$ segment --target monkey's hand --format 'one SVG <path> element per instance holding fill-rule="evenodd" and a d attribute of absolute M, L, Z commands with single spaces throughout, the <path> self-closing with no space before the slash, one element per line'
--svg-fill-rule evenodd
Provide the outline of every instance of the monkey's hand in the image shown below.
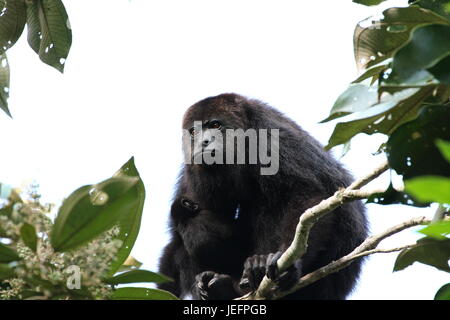
<path fill-rule="evenodd" d="M 301 273 L 301 262 L 296 263 L 283 272 L 280 272 L 277 266 L 277 261 L 281 256 L 283 252 L 279 251 L 278 252 L 265 255 L 255 255 L 248 258 L 247 259 L 244 264 L 244 270 L 239 285 L 241 289 L 246 292 L 256 291 L 265 274 L 270 279 L 275 282 L 278 288 L 283 291 L 291 289 L 296 283 L 300 277 Z"/>
<path fill-rule="evenodd" d="M 194 298 L 205 300 L 230 300 L 235 298 L 239 296 L 240 294 L 236 292 L 233 284 L 233 280 L 230 275 L 220 274 L 210 271 L 206 271 L 197 275 L 195 279 L 194 290 L 193 289 Z"/>

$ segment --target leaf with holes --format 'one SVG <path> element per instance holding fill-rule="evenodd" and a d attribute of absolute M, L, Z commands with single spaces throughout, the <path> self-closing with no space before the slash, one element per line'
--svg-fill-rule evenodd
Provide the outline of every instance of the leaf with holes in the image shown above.
<path fill-rule="evenodd" d="M 0 0 L 0 54 L 2 54 L 11 47 L 15 44 L 21 35 L 24 29 L 26 21 L 26 8 L 25 1 L 21 0 Z"/>
<path fill-rule="evenodd" d="M 411 37 L 407 43 L 395 53 L 392 65 L 392 71 L 389 77 L 383 82 L 391 84 L 418 84 L 425 83 L 433 78 L 432 74 L 425 69 L 433 67 L 450 54 L 450 26 L 437 24 L 417 28 L 412 32 Z M 449 69 L 443 69 L 442 71 L 448 78 Z"/>
<path fill-rule="evenodd" d="M 35 52 L 39 54 L 40 59 L 45 63 L 55 68 L 63 73 L 65 63 L 72 43 L 72 34 L 69 19 L 63 3 L 59 0 L 43 0 L 41 1 L 35 1 L 30 4 L 27 9 L 28 43 Z"/>
<path fill-rule="evenodd" d="M 387 59 L 392 57 L 397 50 L 408 41 L 412 29 L 420 25 L 433 24 L 439 24 L 450 25 L 450 21 L 428 10 L 413 6 L 403 8 L 391 8 L 383 11 L 383 19 L 369 23 L 372 19 L 370 18 L 360 22 L 355 29 L 353 38 L 355 59 L 359 69 L 365 69 L 374 66 Z"/>

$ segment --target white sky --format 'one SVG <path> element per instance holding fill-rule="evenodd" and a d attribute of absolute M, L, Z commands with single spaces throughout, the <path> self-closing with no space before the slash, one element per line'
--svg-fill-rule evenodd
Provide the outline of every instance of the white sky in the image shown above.
<path fill-rule="evenodd" d="M 147 197 L 140 234 L 132 254 L 144 263 L 143 268 L 156 271 L 160 251 L 167 242 L 167 218 L 174 184 L 181 162 L 181 118 L 188 106 L 205 97 L 225 92 L 236 92 L 268 102 L 291 117 L 324 144 L 333 130 L 333 124 L 317 124 L 327 116 L 336 98 L 357 75 L 353 56 L 352 33 L 357 22 L 381 10 L 354 4 L 350 1 L 310 1 L 302 7 L 297 0 L 189 0 L 165 0 L 155 1 L 133 0 L 65 0 L 73 31 L 73 43 L 63 75 L 41 62 L 27 44 L 25 35 L 8 53 L 11 70 L 10 108 L 14 121 L 0 113 L 3 155 L 0 159 L 0 178 L 2 182 L 17 186 L 33 178 L 40 183 L 40 190 L 46 200 L 56 203 L 82 185 L 96 183 L 109 177 L 133 155 L 146 187 Z M 351 299 L 431 299 L 438 288 L 449 280 L 448 275 L 431 267 L 416 264 L 404 271 L 392 273 L 396 254 L 378 254 L 367 261 L 358 287 Z M 341 160 L 357 176 L 364 174 L 383 160 L 372 155 L 384 137 L 357 136 L 350 153 Z M 431 215 L 433 210 L 390 206 L 368 205 L 372 233 L 376 233 L 415 215 Z M 418 234 L 412 231 L 406 231 L 383 244 L 386 248 L 416 241 Z M 407 1 L 389 1 L 384 7 L 402 4 Z M 388 179 L 386 174 L 380 184 L 387 185 Z"/>

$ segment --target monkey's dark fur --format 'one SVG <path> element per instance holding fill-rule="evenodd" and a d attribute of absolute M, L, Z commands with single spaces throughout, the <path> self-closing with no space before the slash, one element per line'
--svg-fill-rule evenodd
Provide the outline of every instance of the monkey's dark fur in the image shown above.
<path fill-rule="evenodd" d="M 184 116 L 183 129 L 190 129 L 195 121 L 219 120 L 223 128 L 260 129 L 279 129 L 279 171 L 274 175 L 260 175 L 260 164 L 227 165 L 185 164 L 180 175 L 170 220 L 172 239 L 165 249 L 160 261 L 160 272 L 174 278 L 174 282 L 159 286 L 180 296 L 192 294 L 194 298 L 219 299 L 233 298 L 257 287 L 267 269 L 276 262 L 269 259 L 274 253 L 285 250 L 291 243 L 299 217 L 307 209 L 333 194 L 338 189 L 349 185 L 353 179 L 345 169 L 313 138 L 293 121 L 264 103 L 234 94 L 224 94 L 202 100 L 189 108 Z M 367 237 L 367 226 L 364 206 L 357 201 L 343 205 L 320 220 L 311 230 L 307 252 L 290 272 L 297 278 L 348 254 Z M 328 276 L 286 297 L 288 299 L 344 299 L 354 287 L 363 262 L 359 260 L 339 272 Z M 193 213 L 179 202 L 184 196 L 203 208 Z M 292 286 L 292 281 L 285 282 L 284 287 Z M 236 209 L 239 208 L 239 217 L 235 219 Z"/>

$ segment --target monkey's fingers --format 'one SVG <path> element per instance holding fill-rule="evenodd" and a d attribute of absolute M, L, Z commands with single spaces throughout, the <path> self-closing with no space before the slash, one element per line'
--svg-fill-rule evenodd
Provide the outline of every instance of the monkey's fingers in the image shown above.
<path fill-rule="evenodd" d="M 257 289 L 265 274 L 267 265 L 266 264 L 267 259 L 265 255 L 255 255 L 248 258 L 244 264 L 244 269 L 242 277 L 239 285 L 242 290 L 253 291 Z"/>

